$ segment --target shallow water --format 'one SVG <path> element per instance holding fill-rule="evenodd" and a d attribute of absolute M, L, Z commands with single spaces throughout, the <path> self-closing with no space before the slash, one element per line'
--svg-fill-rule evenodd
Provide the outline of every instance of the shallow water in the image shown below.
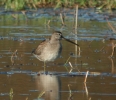
<path fill-rule="evenodd" d="M 116 45 L 116 34 L 112 32 L 112 30 L 108 27 L 107 22 L 103 20 L 99 21 L 93 20 L 91 21 L 87 19 L 79 18 L 78 22 L 78 26 L 77 35 L 75 35 L 74 26 L 74 21 L 73 16 L 67 16 L 65 21 L 66 25 L 65 27 L 62 27 L 60 17 L 55 15 L 51 16 L 45 13 L 39 17 L 39 14 L 35 12 L 24 15 L 20 13 L 13 15 L 10 13 L 1 14 L 0 17 L 0 80 L 1 78 L 0 85 L 0 100 L 26 100 L 27 97 L 30 100 L 40 100 L 38 97 L 42 92 L 46 92 L 41 98 L 41 100 L 98 100 L 115 100 L 116 98 L 116 56 L 115 50 L 114 53 L 112 48 Z M 53 30 L 57 30 L 62 31 L 63 35 L 67 38 L 72 40 L 76 40 L 80 46 L 80 51 L 73 45 L 69 43 L 64 40 L 62 40 L 63 49 L 61 57 L 53 62 L 47 63 L 46 70 L 51 73 L 50 75 L 46 73 L 47 74 L 36 74 L 43 70 L 43 62 L 38 61 L 31 53 L 32 50 L 37 47 L 40 42 L 47 38 L 52 34 Z M 85 75 L 87 71 L 96 73 L 88 76 L 86 84 L 84 84 Z M 64 64 L 66 61 L 71 63 L 73 67 L 71 74 L 66 73 L 71 70 L 69 63 Z M 83 75 L 73 75 L 80 71 L 84 73 Z M 9 95 L 10 89 L 13 89 L 13 95 Z M 46 26 L 47 20 L 51 20 L 50 24 Z M 115 20 L 110 22 L 116 27 Z M 12 16 L 17 16 L 17 19 L 16 19 Z M 113 38 L 113 40 L 109 39 Z M 109 56 L 114 55 L 111 57 Z"/>

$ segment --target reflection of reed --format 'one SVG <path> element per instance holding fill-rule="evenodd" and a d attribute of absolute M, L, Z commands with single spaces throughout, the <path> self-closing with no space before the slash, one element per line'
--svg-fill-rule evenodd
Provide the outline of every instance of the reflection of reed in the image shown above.
<path fill-rule="evenodd" d="M 71 86 L 73 85 L 69 84 L 68 85 L 69 91 L 69 95 L 68 100 L 73 100 L 73 94 L 70 87 Z"/>
<path fill-rule="evenodd" d="M 114 62 L 112 58 L 110 57 L 108 58 L 111 60 L 111 64 L 112 68 L 111 73 L 114 74 L 115 72 Z"/>
<path fill-rule="evenodd" d="M 85 91 L 87 97 L 88 99 L 88 91 L 85 81 L 84 83 Z"/>
<path fill-rule="evenodd" d="M 116 45 L 114 42 L 114 41 L 111 42 L 112 48 L 111 58 L 113 56 Z"/>
<path fill-rule="evenodd" d="M 90 98 L 89 95 L 88 89 L 86 83 L 87 78 L 89 71 L 87 71 L 86 74 L 84 81 L 84 86 L 86 95 L 88 99 L 89 100 L 91 100 L 91 96 Z"/>
<path fill-rule="evenodd" d="M 17 50 L 15 50 L 12 55 L 11 58 L 11 62 L 13 66 L 15 61 L 15 60 L 17 57 Z"/>
<path fill-rule="evenodd" d="M 36 79 L 35 77 L 36 81 L 37 89 L 40 91 L 45 91 L 45 100 L 57 100 L 55 99 L 60 100 L 60 91 L 59 93 L 60 87 L 59 89 L 60 85 L 60 81 L 58 77 L 57 76 L 49 75 L 38 75 L 37 77 L 36 75 Z"/>

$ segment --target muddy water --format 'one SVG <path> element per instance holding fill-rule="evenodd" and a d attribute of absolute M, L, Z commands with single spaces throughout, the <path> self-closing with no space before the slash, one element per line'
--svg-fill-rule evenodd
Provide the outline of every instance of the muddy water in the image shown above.
<path fill-rule="evenodd" d="M 0 80 L 1 78 L 0 85 L 0 100 L 27 100 L 25 99 L 32 100 L 40 100 L 37 97 L 43 93 L 41 100 L 98 100 L 116 100 L 116 55 L 115 50 L 113 53 L 113 47 L 116 43 L 116 40 L 110 40 L 110 38 L 116 39 L 116 34 L 111 31 L 108 27 L 106 22 L 90 21 L 83 19 L 78 20 L 78 28 L 77 35 L 74 34 L 73 25 L 73 19 L 70 15 L 66 19 L 66 26 L 62 27 L 60 18 L 57 16 L 52 17 L 47 15 L 36 17 L 34 12 L 34 14 L 26 15 L 19 14 L 15 15 L 9 14 L 5 14 L 0 16 Z M 43 71 L 43 62 L 38 61 L 31 53 L 32 50 L 37 47 L 37 46 L 41 41 L 50 36 L 53 30 L 58 30 L 62 31 L 64 36 L 72 40 L 76 40 L 80 46 L 80 53 L 77 47 L 77 52 L 75 46 L 69 43 L 62 39 L 63 49 L 62 54 L 60 58 L 59 58 L 53 62 L 47 63 L 46 71 L 53 73 L 62 73 L 64 74 L 52 75 L 41 75 L 36 73 Z M 88 76 L 86 84 L 84 84 L 85 75 L 63 75 L 68 72 L 69 72 L 71 68 L 69 64 L 64 62 L 71 62 L 73 68 L 71 73 L 82 72 L 94 72 L 98 74 L 90 75 Z M 51 20 L 50 24 L 46 26 L 47 20 Z M 9 94 L 12 89 L 13 91 L 13 95 Z M 17 20 L 12 16 L 17 16 Z M 115 21 L 110 22 L 115 25 Z"/>

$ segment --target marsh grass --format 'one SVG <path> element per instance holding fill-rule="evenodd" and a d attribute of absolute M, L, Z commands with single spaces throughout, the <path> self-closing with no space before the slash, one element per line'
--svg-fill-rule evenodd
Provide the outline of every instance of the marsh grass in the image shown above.
<path fill-rule="evenodd" d="M 78 3 L 79 8 L 82 7 L 80 8 L 91 7 L 97 7 L 99 9 L 105 8 L 108 9 L 116 9 L 116 0 L 2 0 L 1 2 L 0 0 L 0 5 L 4 5 L 7 10 L 12 10 L 10 9 L 15 10 L 20 10 L 28 8 L 33 8 L 37 9 L 39 7 L 54 7 L 55 9 L 59 7 L 69 7 L 74 8 Z"/>

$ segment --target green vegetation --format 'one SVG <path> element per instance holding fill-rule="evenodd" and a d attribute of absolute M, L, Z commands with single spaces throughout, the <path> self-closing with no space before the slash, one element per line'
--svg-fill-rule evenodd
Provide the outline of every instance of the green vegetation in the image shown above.
<path fill-rule="evenodd" d="M 105 8 L 108 9 L 116 9 L 116 0 L 1 0 L 0 3 L 0 5 L 4 5 L 7 10 L 11 10 L 9 9 L 16 10 L 20 10 L 28 8 L 33 8 L 37 9 L 39 7 L 52 7 L 56 8 L 61 7 L 75 7 L 76 4 L 78 4 L 80 8 L 93 7 L 97 7 L 99 9 Z"/>
<path fill-rule="evenodd" d="M 11 88 L 9 93 L 10 99 L 11 100 L 13 100 L 13 89 Z"/>

